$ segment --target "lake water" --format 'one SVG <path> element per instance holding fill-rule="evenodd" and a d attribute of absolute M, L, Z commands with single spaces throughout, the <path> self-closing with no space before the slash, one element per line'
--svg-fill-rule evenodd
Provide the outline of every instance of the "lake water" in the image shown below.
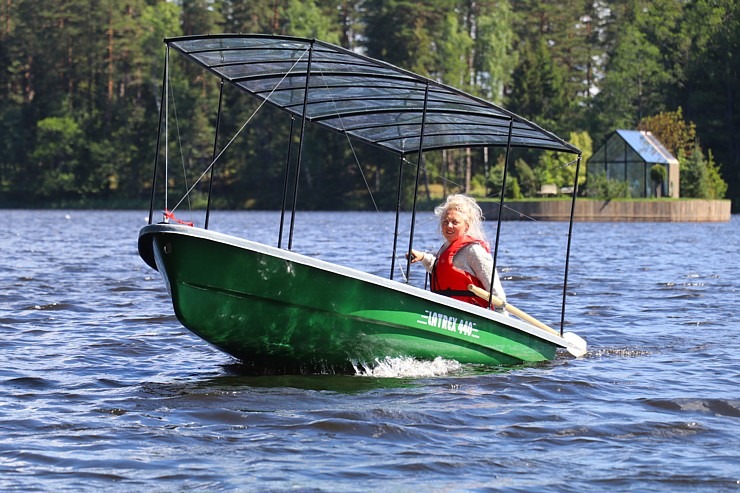
<path fill-rule="evenodd" d="M 135 244 L 147 211 L 2 211 L 4 226 L 0 240 L 0 491 L 23 491 L 446 491 L 569 492 L 573 491 L 738 492 L 740 484 L 740 216 L 719 224 L 623 223 L 577 223 L 574 230 L 566 316 L 567 327 L 589 341 L 589 354 L 576 360 L 565 353 L 549 363 L 506 369 L 465 367 L 452 362 L 385 361 L 360 375 L 255 376 L 178 325 L 160 277 L 139 259 Z M 566 223 L 515 222 L 503 224 L 497 261 L 510 302 L 550 325 L 559 326 Z M 296 219 L 294 250 L 388 276 L 392 214 L 299 213 Z M 277 244 L 276 212 L 213 213 L 210 229 Z M 434 250 L 439 242 L 433 218 L 420 215 L 415 248 Z M 414 265 L 411 283 L 425 282 Z"/>

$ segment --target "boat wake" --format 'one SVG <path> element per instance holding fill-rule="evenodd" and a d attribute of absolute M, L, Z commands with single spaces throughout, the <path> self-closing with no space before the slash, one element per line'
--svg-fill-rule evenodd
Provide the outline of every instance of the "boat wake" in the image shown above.
<path fill-rule="evenodd" d="M 646 349 L 625 347 L 623 348 L 603 348 L 593 351 L 589 351 L 588 355 L 592 358 L 613 357 L 638 357 L 649 356 L 655 352 Z"/>
<path fill-rule="evenodd" d="M 356 376 L 365 376 L 381 378 L 392 378 L 427 377 L 442 376 L 461 371 L 462 366 L 459 362 L 438 357 L 431 361 L 423 361 L 408 357 L 387 357 L 382 359 L 376 358 L 374 362 L 370 364 L 364 362 L 352 361 Z"/>

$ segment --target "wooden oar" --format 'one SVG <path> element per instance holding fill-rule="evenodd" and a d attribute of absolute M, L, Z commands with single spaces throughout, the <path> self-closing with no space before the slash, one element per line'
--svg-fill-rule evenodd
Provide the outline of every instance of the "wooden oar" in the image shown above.
<path fill-rule="evenodd" d="M 526 321 L 535 326 L 559 336 L 560 334 L 555 330 L 531 316 L 520 310 L 512 305 L 505 302 L 494 295 L 492 295 L 487 291 L 479 287 L 469 283 L 468 289 L 477 296 L 487 301 L 491 300 L 493 305 L 497 307 L 504 307 L 507 311 L 521 319 Z"/>
<path fill-rule="evenodd" d="M 559 332 L 550 327 L 512 305 L 506 302 L 485 290 L 470 283 L 467 289 L 477 296 L 487 301 L 490 299 L 493 305 L 497 307 L 504 307 L 508 312 L 533 325 L 560 337 Z M 587 342 L 572 332 L 568 332 L 563 335 L 563 339 L 570 344 L 566 348 L 573 356 L 578 357 L 585 355 L 587 351 Z"/>

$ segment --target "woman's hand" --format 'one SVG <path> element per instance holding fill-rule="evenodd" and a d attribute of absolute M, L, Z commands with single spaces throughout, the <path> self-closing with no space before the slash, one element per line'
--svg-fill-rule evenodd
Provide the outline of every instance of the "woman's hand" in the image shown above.
<path fill-rule="evenodd" d="M 411 252 L 411 263 L 415 263 L 420 261 L 422 260 L 424 255 L 423 252 L 420 252 L 412 249 Z M 409 256 L 407 253 L 406 257 L 408 258 Z"/>

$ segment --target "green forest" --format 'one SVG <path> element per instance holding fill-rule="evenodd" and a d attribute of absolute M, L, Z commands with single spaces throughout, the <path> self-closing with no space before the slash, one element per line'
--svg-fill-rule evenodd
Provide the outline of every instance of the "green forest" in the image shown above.
<path fill-rule="evenodd" d="M 166 0 L 0 0 L 0 207 L 65 207 L 130 208 L 148 206 L 162 98 L 165 37 L 214 33 L 267 33 L 320 39 L 399 66 L 489 100 L 553 132 L 583 150 L 584 161 L 616 129 L 651 130 L 680 161 L 682 197 L 732 198 L 735 211 L 740 193 L 740 157 L 738 149 L 738 57 L 740 53 L 739 1 L 735 0 Z M 377 208 L 390 208 L 395 197 L 398 159 L 368 146 L 349 146 L 339 135 L 317 136 L 324 129 L 308 128 L 300 185 L 301 207 L 328 210 L 368 206 L 368 189 Z M 278 209 L 282 200 L 284 167 L 290 134 L 290 118 L 268 107 L 243 131 L 213 173 L 214 208 Z M 171 73 L 178 140 L 189 143 L 188 154 L 172 148 L 181 177 L 169 177 L 171 187 L 184 190 L 193 185 L 189 206 L 202 208 L 208 183 L 197 183 L 212 157 L 220 82 L 191 63 L 173 60 Z M 504 155 L 501 149 L 466 149 L 425 156 L 424 192 L 429 200 L 452 190 L 490 197 L 501 194 Z M 533 197 L 543 184 L 573 185 L 574 156 L 519 151 L 510 156 L 506 196 Z M 256 110 L 256 101 L 232 88 L 224 90 L 224 110 L 219 135 L 234 136 Z M 586 171 L 580 170 L 584 196 L 618 197 L 626 188 L 604 179 L 586 183 Z"/>

